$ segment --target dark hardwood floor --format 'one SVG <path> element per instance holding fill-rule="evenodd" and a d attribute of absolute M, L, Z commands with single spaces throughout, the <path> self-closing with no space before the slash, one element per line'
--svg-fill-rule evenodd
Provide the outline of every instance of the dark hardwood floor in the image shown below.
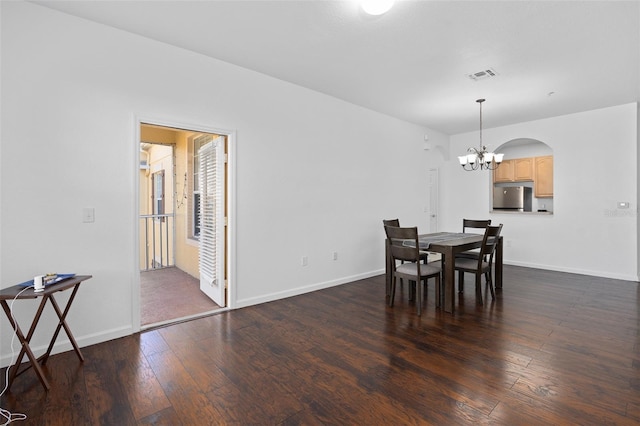
<path fill-rule="evenodd" d="M 506 425 L 636 425 L 640 423 L 640 295 L 638 283 L 508 266 L 505 267 L 504 288 L 493 303 L 487 293 L 485 306 L 476 306 L 471 275 L 467 280 L 465 294 L 458 296 L 455 316 L 434 309 L 433 284 L 429 285 L 422 317 L 415 316 L 413 303 L 407 301 L 407 288 L 398 292 L 394 308 L 385 306 L 384 277 L 376 277 L 304 295 L 202 318 L 83 348 L 86 361 L 81 365 L 72 351 L 51 357 L 45 369 L 53 389 L 45 393 L 32 371 L 19 376 L 12 388 L 1 400 L 1 407 L 28 415 L 24 425 L 207 425 L 211 424 L 270 425 L 424 424 L 447 425 L 487 424 Z"/>

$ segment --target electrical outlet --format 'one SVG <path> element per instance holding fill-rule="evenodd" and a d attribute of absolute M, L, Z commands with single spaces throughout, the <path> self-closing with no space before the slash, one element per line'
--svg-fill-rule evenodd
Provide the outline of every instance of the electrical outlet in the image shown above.
<path fill-rule="evenodd" d="M 301 259 L 301 266 L 308 266 L 308 258 L 307 256 L 303 256 Z"/>
<path fill-rule="evenodd" d="M 338 252 L 334 251 L 332 257 L 334 261 L 338 260 Z"/>

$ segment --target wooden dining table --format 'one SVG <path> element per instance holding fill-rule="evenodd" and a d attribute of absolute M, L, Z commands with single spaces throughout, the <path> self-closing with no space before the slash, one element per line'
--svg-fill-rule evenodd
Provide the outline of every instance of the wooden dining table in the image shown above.
<path fill-rule="evenodd" d="M 420 234 L 418 243 L 420 250 L 439 253 L 442 255 L 442 260 L 443 282 L 444 288 L 443 295 L 444 299 L 443 307 L 446 312 L 455 313 L 455 255 L 462 252 L 482 247 L 483 234 L 446 232 L 436 232 L 438 233 Z M 501 289 L 503 284 L 502 274 L 503 264 L 503 239 L 500 237 L 496 246 L 496 251 L 494 259 L 495 274 L 493 275 L 495 287 Z M 388 287 L 391 281 L 391 272 L 390 257 L 388 249 L 389 242 L 386 242 L 386 277 Z M 409 241 L 404 243 L 412 244 Z"/>

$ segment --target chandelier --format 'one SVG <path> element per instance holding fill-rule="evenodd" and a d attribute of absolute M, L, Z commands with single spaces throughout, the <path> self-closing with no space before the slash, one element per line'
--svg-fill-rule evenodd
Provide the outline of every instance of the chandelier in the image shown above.
<path fill-rule="evenodd" d="M 486 146 L 483 145 L 482 138 L 482 104 L 486 99 L 479 99 L 475 101 L 480 104 L 480 139 L 479 148 L 473 147 L 468 148 L 469 154 L 458 157 L 460 163 L 465 171 L 484 170 L 493 170 L 497 169 L 503 159 L 504 154 L 497 154 L 488 151 Z"/>

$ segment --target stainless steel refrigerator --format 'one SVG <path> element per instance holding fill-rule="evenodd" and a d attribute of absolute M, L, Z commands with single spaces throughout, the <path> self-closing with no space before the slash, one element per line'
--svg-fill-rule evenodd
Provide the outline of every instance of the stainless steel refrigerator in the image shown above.
<path fill-rule="evenodd" d="M 525 211 L 532 211 L 532 188 L 521 186 L 515 186 L 513 187 L 494 187 L 493 196 L 493 209 L 496 210 Z"/>

